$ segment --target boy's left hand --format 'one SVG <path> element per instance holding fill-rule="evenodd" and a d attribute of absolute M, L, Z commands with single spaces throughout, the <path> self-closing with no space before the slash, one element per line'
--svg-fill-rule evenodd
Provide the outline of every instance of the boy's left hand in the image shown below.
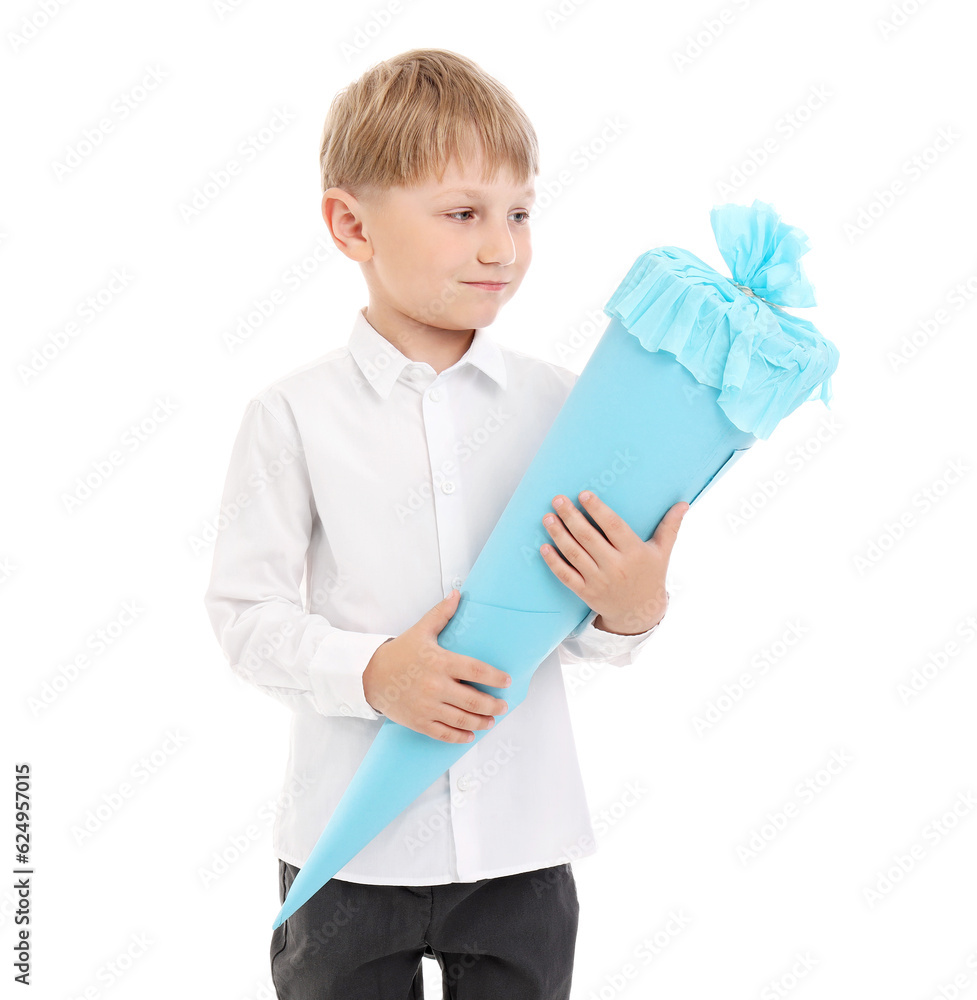
<path fill-rule="evenodd" d="M 542 545 L 540 551 L 552 572 L 593 610 L 599 613 L 593 624 L 602 630 L 622 634 L 637 634 L 653 627 L 664 616 L 667 599 L 665 582 L 668 563 L 680 524 L 690 505 L 683 501 L 675 504 L 665 513 L 651 539 L 643 541 L 622 518 L 590 491 L 580 493 L 581 505 L 602 531 L 597 530 L 566 496 L 558 495 L 552 502 L 557 515 L 547 514 L 542 520 L 555 546 Z"/>

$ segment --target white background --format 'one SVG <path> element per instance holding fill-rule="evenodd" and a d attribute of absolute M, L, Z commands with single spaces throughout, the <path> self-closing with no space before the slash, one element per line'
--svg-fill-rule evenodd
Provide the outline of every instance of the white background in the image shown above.
<path fill-rule="evenodd" d="M 415 46 L 446 47 L 470 56 L 510 88 L 537 127 L 542 152 L 533 267 L 492 331 L 501 342 L 581 371 L 598 334 L 565 351 L 643 250 L 681 245 L 725 272 L 708 221 L 714 203 L 767 201 L 811 238 L 805 262 L 819 305 L 802 311 L 841 351 L 831 406 L 808 401 L 727 473 L 685 520 L 671 561 L 669 619 L 633 667 L 565 672 L 581 762 L 599 834 L 598 853 L 574 866 L 581 906 L 573 998 L 927 997 L 977 995 L 977 769 L 974 732 L 975 536 L 974 304 L 974 7 L 960 0 L 852 2 L 514 3 L 402 2 L 378 29 L 379 3 L 98 3 L 4 7 L 1 260 L 4 276 L 2 603 L 5 641 L 3 870 L 13 870 L 13 763 L 32 764 L 34 997 L 270 997 L 269 928 L 279 906 L 270 821 L 287 754 L 288 713 L 230 673 L 203 610 L 211 547 L 193 545 L 216 514 L 233 436 L 249 396 L 281 374 L 346 342 L 355 310 L 367 301 L 359 270 L 337 252 L 318 264 L 236 351 L 222 338 L 324 240 L 317 158 L 322 119 L 334 94 L 375 62 Z M 64 499 L 144 419 L 144 441 L 71 512 Z M 180 211 L 233 158 L 243 169 L 188 221 Z M 0 886 L 4 980 L 12 978 L 12 874 Z M 292 119 L 249 163 L 237 151 L 283 108 Z M 115 621 L 114 640 L 68 683 L 66 666 Z M 76 832 L 126 782 L 133 793 L 82 839 Z M 719 700 L 745 671 L 757 681 L 736 700 Z M 104 304 L 89 323 L 78 311 L 101 290 Z M 84 139 L 107 116 L 113 126 L 92 149 Z M 762 675 L 755 660 L 766 649 L 782 653 Z M 231 862 L 206 886 L 203 875 L 222 856 Z M 118 295 L 108 291 L 114 270 L 129 276 Z M 775 645 L 792 626 L 804 635 L 792 645 Z M 696 731 L 711 702 L 720 721 Z M 89 152 L 59 174 L 70 148 Z M 148 92 L 137 89 L 151 71 L 163 78 Z M 921 691 L 899 695 L 917 670 Z M 439 970 L 425 962 L 430 997 Z M 41 371 L 22 377 L 38 351 Z M 54 700 L 31 707 L 57 682 Z"/>

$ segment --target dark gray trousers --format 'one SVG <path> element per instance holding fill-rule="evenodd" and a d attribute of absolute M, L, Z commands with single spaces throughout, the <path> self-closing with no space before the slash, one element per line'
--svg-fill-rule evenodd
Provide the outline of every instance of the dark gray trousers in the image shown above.
<path fill-rule="evenodd" d="M 280 1000 L 423 1000 L 422 955 L 433 955 L 441 966 L 444 1000 L 565 1000 L 569 998 L 579 910 L 574 877 L 569 864 L 477 881 L 413 887 L 362 884 L 332 879 L 271 934 L 271 976 Z M 279 859 L 279 894 L 282 903 L 299 869 Z"/>

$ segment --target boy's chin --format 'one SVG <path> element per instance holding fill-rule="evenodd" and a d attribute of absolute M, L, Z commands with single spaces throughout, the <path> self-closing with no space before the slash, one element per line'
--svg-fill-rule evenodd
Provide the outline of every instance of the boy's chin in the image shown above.
<path fill-rule="evenodd" d="M 488 327 L 497 319 L 501 307 L 497 306 L 490 309 L 473 309 L 461 311 L 451 315 L 438 318 L 431 324 L 442 329 L 463 332 L 467 332 L 474 329 Z"/>

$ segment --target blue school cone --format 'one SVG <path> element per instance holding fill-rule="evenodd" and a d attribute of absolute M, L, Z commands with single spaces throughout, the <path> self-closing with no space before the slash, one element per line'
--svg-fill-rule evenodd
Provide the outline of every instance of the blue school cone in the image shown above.
<path fill-rule="evenodd" d="M 491 730 L 476 730 L 473 743 L 448 744 L 386 719 L 310 855 L 294 880 L 273 926 L 277 928 L 488 732 L 496 730 L 526 697 L 534 670 L 591 610 L 553 575 L 538 549 L 550 539 L 541 522 L 557 492 L 573 498 L 589 487 L 646 540 L 670 507 L 683 500 L 692 504 L 760 438 L 767 438 L 779 421 L 816 393 L 826 405 L 831 399 L 830 377 L 837 366 L 838 350 L 807 322 L 779 308 L 815 304 L 798 258 L 808 249 L 804 232 L 781 223 L 772 207 L 756 200 L 752 207 L 726 205 L 712 209 L 711 219 L 717 242 L 734 278 L 729 280 L 686 251 L 668 246 L 641 255 L 604 308 L 611 320 L 466 579 L 455 613 L 437 639 L 443 648 L 488 662 L 512 676 L 510 688 L 476 687 L 506 701 L 510 707 Z"/>

